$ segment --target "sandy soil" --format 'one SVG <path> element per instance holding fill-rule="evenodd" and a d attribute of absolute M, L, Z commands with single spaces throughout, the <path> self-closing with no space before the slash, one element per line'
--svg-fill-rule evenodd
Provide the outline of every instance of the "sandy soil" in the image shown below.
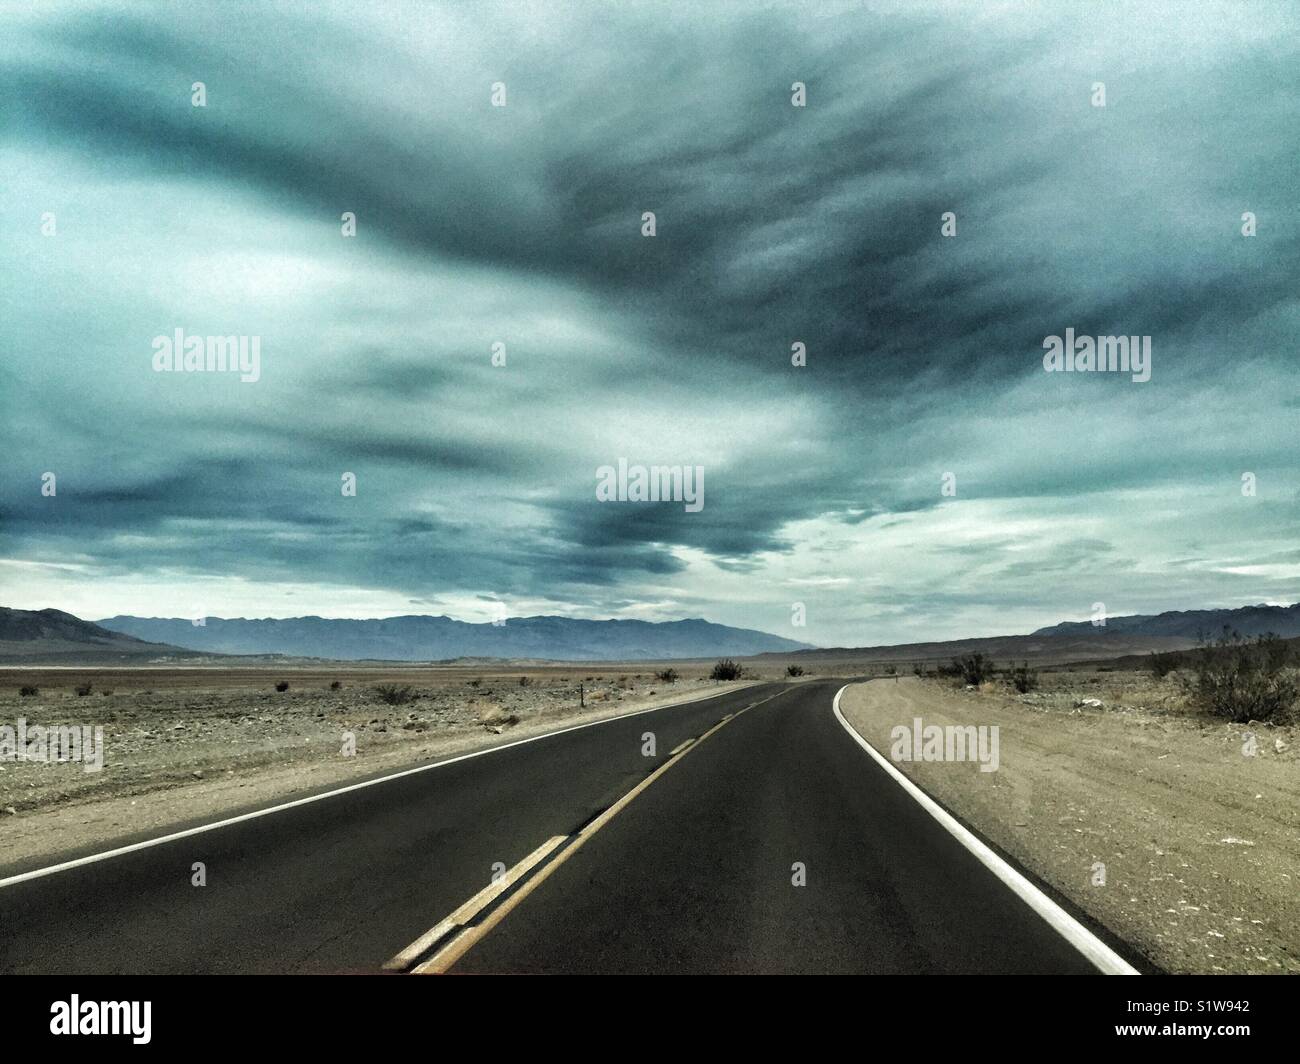
<path fill-rule="evenodd" d="M 73 679 L 51 688 L 48 674 L 38 696 L 21 697 L 16 686 L 0 687 L 0 724 L 103 726 L 104 769 L 88 773 L 81 764 L 0 760 L 0 873 L 47 863 L 87 846 L 102 850 L 143 835 L 161 834 L 182 824 L 216 819 L 323 788 L 579 723 L 710 696 L 754 682 L 716 683 L 695 676 L 666 686 L 647 675 L 532 675 L 523 687 L 519 675 L 403 674 L 395 679 L 412 684 L 420 697 L 405 705 L 386 705 L 371 678 L 348 674 L 334 690 L 327 674 L 286 675 L 291 687 L 283 693 L 273 690 L 278 674 L 235 675 L 105 670 L 94 674 L 94 693 L 78 697 Z M 355 756 L 343 756 L 346 734 L 355 737 Z M 579 682 L 585 691 L 586 708 L 579 707 Z"/>
<path fill-rule="evenodd" d="M 1044 690 L 1024 695 L 991 684 L 978 691 L 955 690 L 941 681 L 911 677 L 857 685 L 846 691 L 841 706 L 847 718 L 876 749 L 889 758 L 891 728 L 912 723 L 996 725 L 1000 728 L 1000 768 L 985 774 L 974 763 L 900 762 L 898 768 L 965 821 L 1134 947 L 1171 973 L 1300 973 L 1300 728 L 1232 725 L 1191 715 L 1181 708 L 1172 685 L 1143 676 L 1104 674 L 1049 676 Z M 1093 885 L 1097 863 L 1104 864 L 1105 885 Z M 1077 705 L 1084 697 L 1102 700 L 1102 708 Z M 1253 733 L 1255 756 L 1243 752 Z"/>

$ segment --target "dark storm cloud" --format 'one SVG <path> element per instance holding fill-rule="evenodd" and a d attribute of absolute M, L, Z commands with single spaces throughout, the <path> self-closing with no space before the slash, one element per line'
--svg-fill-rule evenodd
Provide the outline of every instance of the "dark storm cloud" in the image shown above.
<path fill-rule="evenodd" d="M 592 21 L 576 39 L 511 55 L 520 83 L 538 88 L 541 119 L 512 117 L 524 140 L 483 141 L 480 112 L 365 99 L 369 83 L 298 82 L 314 70 L 279 66 L 295 35 L 291 21 L 272 20 L 279 48 L 253 49 L 248 35 L 198 41 L 184 21 L 169 30 L 139 17 L 50 28 L 39 34 L 62 55 L 98 59 L 87 74 L 18 63 L 5 72 L 7 94 L 24 101 L 27 125 L 153 172 L 201 172 L 262 189 L 288 209 L 306 213 L 352 203 L 385 239 L 415 251 L 566 277 L 598 289 L 614 289 L 663 341 L 778 371 L 783 360 L 754 358 L 796 332 L 810 339 L 833 386 L 865 391 L 868 380 L 907 378 L 934 364 L 961 368 L 976 358 L 985 377 L 1018 373 L 1061 314 L 1092 333 L 1135 329 L 1168 337 L 1226 317 L 1251 318 L 1289 297 L 1300 248 L 1282 244 L 1266 268 L 1243 272 L 1230 260 L 1202 255 L 1208 236 L 1189 226 L 1174 246 L 1153 219 L 1169 210 L 1161 167 L 1204 165 L 1175 139 L 1205 120 L 1161 113 L 1159 165 L 1132 166 L 1144 129 L 1103 130 L 1084 119 L 1068 129 L 1034 105 L 1059 106 L 1060 87 L 1043 83 L 1040 55 L 1066 51 L 1070 43 L 1045 28 L 1032 37 L 953 45 L 960 28 L 935 18 L 882 25 L 866 18 L 804 28 L 774 14 L 720 27 L 688 20 L 678 28 L 645 12 L 611 28 Z M 1284 141 L 1247 144 L 1257 123 L 1225 114 L 1219 155 L 1249 146 L 1254 165 L 1228 175 L 1241 199 L 1274 202 L 1297 186 Z M 334 56 L 328 74 L 374 67 L 376 42 L 327 23 L 313 29 L 314 51 Z M 659 50 L 629 54 L 618 82 L 583 83 L 586 59 L 644 35 L 673 51 L 673 73 L 664 77 Z M 213 113 L 199 122 L 175 101 L 181 55 L 188 70 L 215 70 Z M 936 257 L 938 215 L 951 208 L 969 239 Z M 775 69 L 798 70 L 809 82 L 814 106 L 797 111 Z M 1078 241 L 1089 228 L 1124 236 L 1127 269 L 1114 278 L 1115 247 Z M 628 239 L 642 209 L 657 209 L 661 236 L 653 244 Z M 902 53 L 913 57 L 902 85 L 873 78 Z M 1054 240 L 1070 253 L 1068 272 L 1040 271 Z M 1264 57 L 1257 75 L 1296 82 L 1294 71 Z M 1186 86 L 1176 71 L 1152 75 L 1175 89 Z M 762 258 L 784 246 L 789 253 L 776 269 Z M 547 74 L 562 64 L 578 74 L 560 82 Z M 1124 185 L 1134 180 L 1155 182 L 1149 196 Z M 417 88 L 397 63 L 395 85 Z M 1031 218 L 1051 226 L 1026 238 Z"/>
<path fill-rule="evenodd" d="M 289 9 L 236 5 L 34 9 L 17 18 L 0 56 L 0 95 L 11 100 L 3 150 L 19 180 L 6 221 L 25 227 L 54 205 L 67 217 L 56 257 L 37 241 L 12 280 L 8 345 L 34 361 L 7 373 L 15 461 L 2 478 L 13 557 L 361 586 L 431 597 L 445 591 L 623 604 L 655 596 L 703 554 L 721 574 L 755 573 L 827 535 L 887 536 L 923 525 L 951 537 L 944 508 L 999 499 L 1027 521 L 1132 520 L 1123 492 L 1206 498 L 1249 468 L 1279 486 L 1295 463 L 1283 421 L 1296 326 L 1295 16 L 1276 8 L 1203 8 L 1176 19 L 1124 5 L 970 16 L 944 6 L 844 5 L 815 18 L 796 6 L 752 10 L 558 5 L 537 16 L 512 6 Z M 139 370 L 152 332 L 212 317 L 215 328 L 267 333 L 266 378 L 248 389 L 184 388 Z M 1156 371 L 1148 385 L 1042 374 L 1042 338 L 1065 330 L 1153 335 Z M 595 469 L 616 459 L 705 466 L 705 509 L 595 502 Z M 1001 566 L 1017 531 L 935 544 L 935 552 Z M 1108 570 L 1110 531 L 1061 532 L 1058 553 Z M 1231 535 L 1257 529 L 1267 547 L 1287 519 L 1271 495 Z M 1175 557 L 1179 533 L 1156 506 L 1152 535 Z M 59 507 L 32 493 L 37 476 L 59 468 Z M 1009 578 L 1067 564 L 1032 557 L 1002 568 Z M 935 610 L 965 601 L 966 591 L 925 585 Z M 358 497 L 341 506 L 339 474 L 360 476 Z M 487 362 L 493 339 L 509 340 L 509 367 Z M 359 217 L 354 242 L 336 235 L 342 210 Z M 488 85 L 505 80 L 510 106 L 489 107 Z M 1242 211 L 1258 212 L 1260 236 L 1240 237 Z M 946 470 L 958 474 L 958 503 L 938 491 Z M 208 84 L 209 107 L 188 105 L 194 80 Z M 641 211 L 655 211 L 659 235 L 640 238 Z M 789 106 L 793 81 L 807 82 L 808 107 Z M 1095 80 L 1108 82 L 1108 107 L 1089 106 Z M 958 237 L 939 236 L 942 212 L 957 213 Z M 790 367 L 793 341 L 808 344 L 808 367 Z"/>

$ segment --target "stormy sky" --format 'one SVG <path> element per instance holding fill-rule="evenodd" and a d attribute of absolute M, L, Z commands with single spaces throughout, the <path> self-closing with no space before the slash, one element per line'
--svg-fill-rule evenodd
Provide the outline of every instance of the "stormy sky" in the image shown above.
<path fill-rule="evenodd" d="M 1111 614 L 1300 600 L 1297 343 L 1300 320 L 1300 8 L 1204 2 L 1104 4 L 30 4 L 0 8 L 0 335 L 4 460 L 0 474 L 0 602 L 82 615 L 364 616 L 435 612 L 478 621 L 506 613 L 665 619 L 699 616 L 832 646 L 1023 631 L 1104 608 Z M 1045 372 L 1043 339 L 1065 333 L 1151 336 L 1152 375 Z M 704 505 L 596 501 L 597 468 L 618 462 L 704 467 Z M 260 337 L 260 377 L 153 370 L 153 338 L 174 333 Z"/>

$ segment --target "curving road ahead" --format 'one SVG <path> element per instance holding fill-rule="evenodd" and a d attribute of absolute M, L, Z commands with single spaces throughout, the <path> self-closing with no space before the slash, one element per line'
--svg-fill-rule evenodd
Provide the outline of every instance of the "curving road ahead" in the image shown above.
<path fill-rule="evenodd" d="M 368 972 L 395 971 L 610 973 L 655 972 L 1096 973 L 1097 967 L 962 845 L 849 736 L 831 708 L 840 681 L 754 687 L 514 744 L 186 837 L 21 881 L 0 880 L 0 971 L 8 973 Z M 207 886 L 191 886 L 192 864 L 206 864 Z M 645 756 L 646 733 L 654 733 L 654 757 Z"/>

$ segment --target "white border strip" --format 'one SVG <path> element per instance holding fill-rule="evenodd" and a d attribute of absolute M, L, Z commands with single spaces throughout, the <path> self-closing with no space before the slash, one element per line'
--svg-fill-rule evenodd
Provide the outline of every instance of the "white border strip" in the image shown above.
<path fill-rule="evenodd" d="M 756 685 L 748 684 L 728 691 L 616 715 L 469 752 L 464 754 L 298 799 L 120 847 L 0 879 L 0 889 L 50 875 L 265 816 L 470 759 L 590 727 L 721 697 Z"/>
<path fill-rule="evenodd" d="M 845 685 L 836 694 L 833 705 L 835 716 L 851 737 L 942 826 L 1035 912 L 1105 975 L 1139 975 L 1138 971 L 946 811 L 865 740 L 846 719 L 840 708 L 840 698 L 849 685 Z"/>

